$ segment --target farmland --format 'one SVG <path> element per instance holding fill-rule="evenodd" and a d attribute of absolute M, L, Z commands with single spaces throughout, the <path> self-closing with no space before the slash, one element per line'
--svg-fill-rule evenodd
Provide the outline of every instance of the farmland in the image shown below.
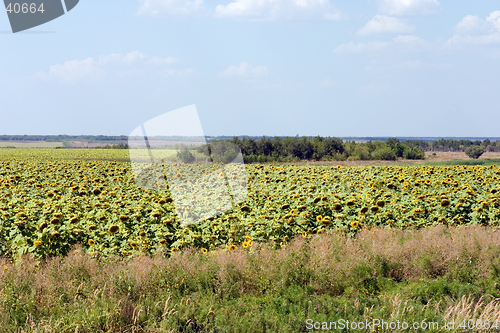
<path fill-rule="evenodd" d="M 1 198 L 2 252 L 14 255 L 31 253 L 38 257 L 66 254 L 73 245 L 81 244 L 91 253 L 104 255 L 119 254 L 126 256 L 142 253 L 150 254 L 160 249 L 166 252 L 178 251 L 193 246 L 210 250 L 220 247 L 235 248 L 248 247 L 253 242 L 271 241 L 279 248 L 296 236 L 307 237 L 330 230 L 354 236 L 360 229 L 371 227 L 416 228 L 439 225 L 486 225 L 497 226 L 500 219 L 499 198 L 500 168 L 493 166 L 348 166 L 246 165 L 249 195 L 239 206 L 215 217 L 187 227 L 180 226 L 169 190 L 146 190 L 136 185 L 124 151 L 85 151 L 7 150 L 0 165 Z"/>
<path fill-rule="evenodd" d="M 340 165 L 252 164 L 246 166 L 248 196 L 232 209 L 188 227 L 180 224 L 169 189 L 144 189 L 136 185 L 127 150 L 20 150 L 0 150 L 0 248 L 4 268 L 0 280 L 0 322 L 11 330 L 32 320 L 32 331 L 101 331 L 105 332 L 142 331 L 179 331 L 219 332 L 300 331 L 308 317 L 323 321 L 335 318 L 395 318 L 403 320 L 500 319 L 497 288 L 499 277 L 500 168 L 495 165 L 480 166 L 398 165 Z M 74 315 L 66 316 L 66 305 L 75 308 Z M 462 312 L 468 306 L 476 307 L 475 312 Z M 237 321 L 241 311 L 251 314 Z M 55 281 L 65 281 L 60 287 Z"/>

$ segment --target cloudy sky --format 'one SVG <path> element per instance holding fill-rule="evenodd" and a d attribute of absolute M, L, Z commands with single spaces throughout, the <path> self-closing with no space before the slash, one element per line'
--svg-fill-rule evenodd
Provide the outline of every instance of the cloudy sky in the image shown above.
<path fill-rule="evenodd" d="M 25 32 L 12 34 L 6 12 L 0 13 L 0 134 L 86 134 L 127 135 L 140 124 L 169 111 L 195 104 L 206 135 L 292 135 L 357 136 L 500 136 L 500 2 L 491 0 L 471 1 L 457 0 L 82 0 L 76 8 L 58 19 Z"/>

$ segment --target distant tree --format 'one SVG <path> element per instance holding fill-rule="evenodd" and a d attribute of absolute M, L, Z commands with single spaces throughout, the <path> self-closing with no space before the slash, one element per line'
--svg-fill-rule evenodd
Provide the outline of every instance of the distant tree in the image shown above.
<path fill-rule="evenodd" d="M 390 146 L 393 150 L 395 148 L 396 144 L 400 142 L 398 138 L 390 138 L 386 140 L 386 144 Z"/>
<path fill-rule="evenodd" d="M 183 162 L 184 163 L 191 163 L 195 162 L 196 159 L 194 155 L 190 152 L 188 148 L 183 145 L 182 145 L 177 153 L 177 158 Z"/>
<path fill-rule="evenodd" d="M 369 160 L 370 158 L 370 154 L 367 148 L 363 146 L 358 145 L 354 150 L 354 154 L 351 156 L 356 156 L 357 159 L 362 160 Z"/>
<path fill-rule="evenodd" d="M 470 158 L 474 159 L 478 159 L 485 151 L 485 148 L 482 146 L 477 145 L 474 145 L 467 147 L 465 150 L 466 155 Z"/>
<path fill-rule="evenodd" d="M 372 153 L 372 157 L 377 160 L 396 160 L 397 158 L 395 154 L 392 150 L 391 148 L 386 146 L 387 147 L 383 147 L 379 148 Z"/>
<path fill-rule="evenodd" d="M 425 152 L 417 147 L 410 148 L 406 147 L 408 148 L 404 150 L 403 157 L 406 159 L 416 160 L 417 159 L 425 159 Z"/>
<path fill-rule="evenodd" d="M 410 149 L 412 149 L 400 142 L 396 142 L 393 147 L 391 147 L 397 157 L 404 157 L 405 152 Z M 416 149 L 418 149 L 417 147 Z"/>

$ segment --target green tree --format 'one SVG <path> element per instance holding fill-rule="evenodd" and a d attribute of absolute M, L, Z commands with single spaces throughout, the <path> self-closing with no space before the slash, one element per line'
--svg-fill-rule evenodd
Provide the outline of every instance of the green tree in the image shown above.
<path fill-rule="evenodd" d="M 188 148 L 183 145 L 181 145 L 179 150 L 177 153 L 177 158 L 183 162 L 184 163 L 191 163 L 195 162 L 196 159 L 194 155 L 190 152 Z"/>
<path fill-rule="evenodd" d="M 372 157 L 377 160 L 396 160 L 397 158 L 395 154 L 390 147 L 386 146 L 387 147 L 382 147 L 377 149 L 372 153 Z"/>
<path fill-rule="evenodd" d="M 473 145 L 466 148 L 465 152 L 468 157 L 473 159 L 477 159 L 485 152 L 485 148 L 482 146 L 477 145 Z"/>

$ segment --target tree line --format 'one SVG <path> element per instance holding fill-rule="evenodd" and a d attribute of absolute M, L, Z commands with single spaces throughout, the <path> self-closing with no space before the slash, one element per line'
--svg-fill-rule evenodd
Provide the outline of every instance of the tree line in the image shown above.
<path fill-rule="evenodd" d="M 411 147 L 417 147 L 425 151 L 431 151 L 454 152 L 464 152 L 469 147 L 474 146 L 478 146 L 483 147 L 485 151 L 492 152 L 496 152 L 500 151 L 500 140 L 494 141 L 489 140 L 491 139 L 478 140 L 456 139 L 445 139 L 441 139 L 432 141 L 416 140 L 405 140 L 402 142 Z"/>
<path fill-rule="evenodd" d="M 395 160 L 399 158 L 410 159 L 423 159 L 425 155 L 424 151 L 418 147 L 412 147 L 396 138 L 391 138 L 385 141 L 380 140 L 363 142 L 347 141 L 345 142 L 339 138 L 329 137 L 274 137 L 270 138 L 265 136 L 259 139 L 233 137 L 233 140 L 224 140 L 239 147 L 246 163 L 261 162 L 270 162 L 274 161 L 289 162 L 301 160 L 329 161 L 336 160 Z"/>

